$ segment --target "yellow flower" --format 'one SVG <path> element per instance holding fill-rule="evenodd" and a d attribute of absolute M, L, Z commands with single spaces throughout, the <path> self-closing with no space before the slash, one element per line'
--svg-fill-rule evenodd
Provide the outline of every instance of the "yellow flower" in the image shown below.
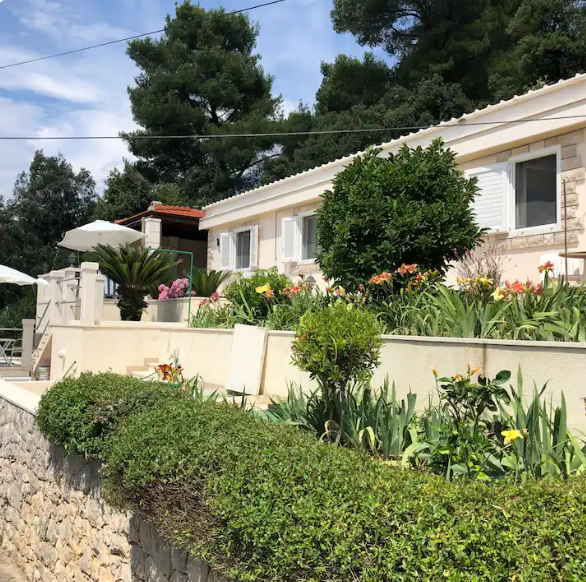
<path fill-rule="evenodd" d="M 438 375 L 438 371 L 433 365 L 431 368 L 433 374 L 437 379 Z"/>
<path fill-rule="evenodd" d="M 499 301 L 505 298 L 507 294 L 505 289 L 498 287 L 492 295 L 495 301 Z"/>
<path fill-rule="evenodd" d="M 263 294 L 269 292 L 271 289 L 269 284 L 268 283 L 263 286 L 256 288 L 256 292 L 260 294 Z"/>
<path fill-rule="evenodd" d="M 505 437 L 504 442 L 505 446 L 516 440 L 523 437 L 522 433 L 518 430 L 507 430 L 509 431 L 504 431 L 500 434 Z"/>
<path fill-rule="evenodd" d="M 478 280 L 481 283 L 486 286 L 492 285 L 494 280 L 483 277 L 479 277 Z"/>

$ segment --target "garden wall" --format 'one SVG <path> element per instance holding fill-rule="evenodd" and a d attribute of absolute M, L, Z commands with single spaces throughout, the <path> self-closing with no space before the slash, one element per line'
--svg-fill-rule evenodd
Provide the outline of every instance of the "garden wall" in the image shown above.
<path fill-rule="evenodd" d="M 399 396 L 403 397 L 410 390 L 417 393 L 422 407 L 435 387 L 430 367 L 435 366 L 442 375 L 465 373 L 467 365 L 478 366 L 492 377 L 501 370 L 509 370 L 515 375 L 520 365 L 525 379 L 525 395 L 531 396 L 534 381 L 539 387 L 548 382 L 547 393 L 557 405 L 563 390 L 568 404 L 568 419 L 571 426 L 586 432 L 586 414 L 582 398 L 586 397 L 586 343 L 535 342 L 446 338 L 424 338 L 397 336 L 384 336 L 381 364 L 375 374 L 374 383 L 380 386 L 386 377 L 395 382 Z M 83 327 L 73 325 L 54 326 L 51 379 L 59 380 L 70 367 L 74 372 L 111 370 L 125 374 L 133 367 L 150 360 L 168 362 L 171 355 L 176 354 L 188 377 L 199 374 L 206 384 L 225 387 L 228 376 L 233 331 L 229 330 L 207 329 L 191 329 L 179 324 L 103 322 L 101 326 Z M 308 389 L 313 387 L 307 374 L 301 372 L 291 364 L 291 346 L 293 332 L 269 331 L 261 387 L 261 393 L 285 397 L 290 382 L 298 382 Z M 66 351 L 64 359 L 57 356 L 60 350 Z"/>
<path fill-rule="evenodd" d="M 171 548 L 148 523 L 130 515 L 114 511 L 102 500 L 99 467 L 97 463 L 88 463 L 82 456 L 67 457 L 62 448 L 51 446 L 34 425 L 33 411 L 39 398 L 18 388 L 3 385 L 0 396 L 0 546 L 9 559 L 23 571 L 26 582 L 176 582 L 217 582 L 223 579 L 209 571 L 208 567 L 180 550 Z"/>

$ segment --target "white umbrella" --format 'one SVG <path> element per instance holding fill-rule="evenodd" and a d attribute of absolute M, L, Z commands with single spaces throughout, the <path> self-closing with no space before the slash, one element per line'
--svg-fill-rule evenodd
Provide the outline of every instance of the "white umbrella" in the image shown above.
<path fill-rule="evenodd" d="M 99 244 L 112 246 L 117 248 L 136 242 L 145 238 L 144 234 L 124 226 L 105 221 L 99 220 L 67 232 L 63 240 L 59 244 L 59 246 L 72 250 L 84 252 L 94 248 Z"/>
<path fill-rule="evenodd" d="M 16 284 L 21 286 L 26 285 L 32 285 L 37 284 L 45 286 L 49 286 L 49 283 L 43 279 L 36 279 L 9 267 L 0 264 L 0 283 L 9 283 Z"/>

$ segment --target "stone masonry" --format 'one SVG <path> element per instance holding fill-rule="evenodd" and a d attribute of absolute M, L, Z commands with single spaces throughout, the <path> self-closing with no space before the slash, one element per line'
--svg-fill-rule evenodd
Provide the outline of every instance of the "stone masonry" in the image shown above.
<path fill-rule="evenodd" d="M 8 557 L 9 563 L 22 570 L 25 582 L 217 582 L 222 579 L 210 571 L 207 565 L 170 546 L 148 523 L 135 516 L 114 511 L 102 500 L 99 466 L 78 456 L 66 456 L 62 447 L 52 447 L 36 428 L 32 414 L 0 397 L 0 553 Z"/>

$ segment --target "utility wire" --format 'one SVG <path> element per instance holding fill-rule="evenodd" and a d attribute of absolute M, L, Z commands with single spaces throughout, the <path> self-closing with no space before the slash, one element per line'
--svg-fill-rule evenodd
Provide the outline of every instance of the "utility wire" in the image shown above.
<path fill-rule="evenodd" d="M 0 141 L 52 140 L 56 141 L 61 140 L 79 141 L 86 140 L 110 140 L 127 139 L 138 140 L 157 139 L 180 140 L 190 139 L 197 140 L 231 139 L 236 138 L 251 138 L 301 136 L 363 133 L 378 132 L 415 131 L 429 129 L 435 127 L 439 129 L 454 127 L 463 127 L 528 123 L 575 119 L 586 119 L 586 114 L 580 115 L 561 116 L 548 118 L 521 119 L 484 122 L 468 122 L 464 119 L 456 122 L 422 126 L 409 126 L 378 128 L 350 129 L 340 129 L 309 131 L 281 132 L 269 133 L 216 134 L 172 135 L 136 135 L 126 136 L 122 135 L 102 136 L 0 136 Z"/>
<path fill-rule="evenodd" d="M 6 69 L 59 57 L 65 56 L 107 46 L 116 44 L 148 36 L 165 32 L 165 28 L 159 30 L 153 31 L 106 42 L 68 51 L 64 52 L 23 61 L 0 66 L 0 70 Z M 195 20 L 199 22 L 210 21 L 225 17 L 225 16 L 234 15 L 287 1 L 285 0 L 272 0 L 272 1 L 241 9 L 230 12 L 203 18 Z"/>

